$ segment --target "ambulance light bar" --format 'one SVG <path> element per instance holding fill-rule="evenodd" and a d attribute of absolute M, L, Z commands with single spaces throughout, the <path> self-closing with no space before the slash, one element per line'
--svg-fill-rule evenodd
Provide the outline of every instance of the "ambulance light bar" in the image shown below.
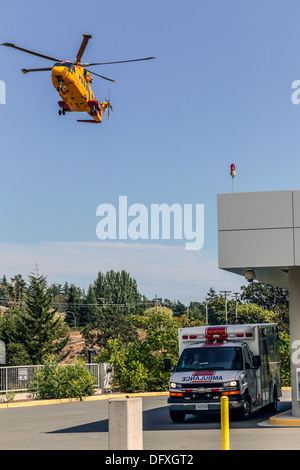
<path fill-rule="evenodd" d="M 231 340 L 239 338 L 252 339 L 254 338 L 254 331 L 244 331 L 244 332 L 236 330 L 237 331 L 230 331 L 230 326 L 226 327 L 222 327 L 215 326 L 217 327 L 205 327 L 205 334 L 186 334 L 182 335 L 182 340 L 206 340 L 207 342 L 218 341 L 222 341 Z"/>
<path fill-rule="evenodd" d="M 183 335 L 182 338 L 183 340 L 196 339 L 202 339 L 202 341 L 205 337 L 204 334 L 199 334 L 197 335 Z"/>

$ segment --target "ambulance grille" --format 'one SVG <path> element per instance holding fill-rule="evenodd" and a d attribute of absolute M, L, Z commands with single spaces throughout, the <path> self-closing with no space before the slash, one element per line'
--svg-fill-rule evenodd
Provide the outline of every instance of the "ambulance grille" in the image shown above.
<path fill-rule="evenodd" d="M 181 384 L 181 387 L 184 389 L 191 389 L 208 388 L 219 388 L 223 387 L 223 383 L 219 382 L 205 382 L 207 383 L 197 382 L 199 383 L 186 384 L 188 383 Z"/>

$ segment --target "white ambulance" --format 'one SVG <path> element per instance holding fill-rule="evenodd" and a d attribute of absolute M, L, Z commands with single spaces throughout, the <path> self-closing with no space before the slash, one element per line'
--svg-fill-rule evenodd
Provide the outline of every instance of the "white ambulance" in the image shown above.
<path fill-rule="evenodd" d="M 186 414 L 193 415 L 212 410 L 220 410 L 220 398 L 224 395 L 228 396 L 230 410 L 236 410 L 242 419 L 248 419 L 252 412 L 268 405 L 271 410 L 276 411 L 278 399 L 281 395 L 278 325 L 274 324 L 255 324 L 193 327 L 179 329 L 179 351 L 180 355 L 178 363 L 170 378 L 168 403 L 171 420 L 176 423 L 183 422 Z M 170 370 L 170 359 L 165 359 L 165 370 Z"/>

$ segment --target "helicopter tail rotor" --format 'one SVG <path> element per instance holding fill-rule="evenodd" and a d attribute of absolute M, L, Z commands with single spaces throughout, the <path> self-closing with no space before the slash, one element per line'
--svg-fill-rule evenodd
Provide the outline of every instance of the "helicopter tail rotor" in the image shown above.
<path fill-rule="evenodd" d="M 113 107 L 112 107 L 110 99 L 104 98 L 106 103 L 107 103 L 107 119 L 109 119 L 110 109 L 113 113 Z"/>

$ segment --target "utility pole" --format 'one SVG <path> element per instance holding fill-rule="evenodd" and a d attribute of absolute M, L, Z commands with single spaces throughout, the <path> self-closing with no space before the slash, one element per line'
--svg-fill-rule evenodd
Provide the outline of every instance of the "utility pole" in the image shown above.
<path fill-rule="evenodd" d="M 229 291 L 223 290 L 225 291 L 220 291 L 220 293 L 224 293 L 225 301 L 225 323 L 228 324 L 227 307 L 227 294 L 231 293 L 231 291 Z"/>
<path fill-rule="evenodd" d="M 237 325 L 237 300 L 240 295 L 240 293 L 236 292 L 232 294 L 235 295 L 236 302 L 235 311 L 235 322 Z"/>

